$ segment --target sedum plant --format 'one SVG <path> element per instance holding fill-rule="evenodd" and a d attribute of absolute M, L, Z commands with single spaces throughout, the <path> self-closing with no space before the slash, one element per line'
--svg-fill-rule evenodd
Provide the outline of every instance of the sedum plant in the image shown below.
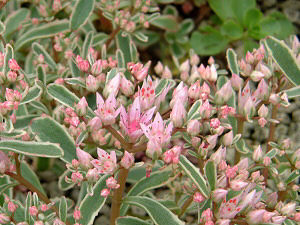
<path fill-rule="evenodd" d="M 0 224 L 68 224 L 93 224 L 104 204 L 111 204 L 110 225 L 145 224 L 203 224 L 207 225 L 254 224 L 296 224 L 300 222 L 298 183 L 300 164 L 300 152 L 288 138 L 278 143 L 273 136 L 278 123 L 277 112 L 280 107 L 289 107 L 289 100 L 300 96 L 299 42 L 296 36 L 286 43 L 273 37 L 263 39 L 259 48 L 247 53 L 246 57 L 239 59 L 233 49 L 227 49 L 226 58 L 229 69 L 221 68 L 212 57 L 206 62 L 201 62 L 199 57 L 191 49 L 190 57 L 181 63 L 174 57 L 174 69 L 180 72 L 176 77 L 169 68 L 161 63 L 141 62 L 136 39 L 147 41 L 142 31 L 152 22 L 157 26 L 165 26 L 164 15 L 159 14 L 156 3 L 148 1 L 97 1 L 91 0 L 55 1 L 4 1 L 0 7 L 7 7 L 1 13 L 0 75 L 1 93 L 0 113 L 1 117 L 0 132 Z M 81 189 L 76 203 L 68 195 L 50 199 L 35 172 L 55 169 L 61 173 L 57 185 L 62 190 Z M 248 122 L 269 130 L 269 139 L 264 145 L 252 146 L 244 137 L 244 126 Z M 133 207 L 139 207 L 148 214 L 144 217 L 135 214 Z M 154 190 L 167 190 L 165 197 L 159 197 Z M 189 214 L 195 215 L 192 219 Z"/>

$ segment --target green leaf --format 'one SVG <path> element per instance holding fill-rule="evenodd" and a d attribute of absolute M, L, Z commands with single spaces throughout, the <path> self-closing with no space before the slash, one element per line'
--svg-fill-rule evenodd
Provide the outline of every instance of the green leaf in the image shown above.
<path fill-rule="evenodd" d="M 191 19 L 186 19 L 181 22 L 178 32 L 177 33 L 177 34 L 184 35 L 188 35 L 194 28 L 194 21 Z"/>
<path fill-rule="evenodd" d="M 247 28 L 251 28 L 257 25 L 258 25 L 259 22 L 263 16 L 263 14 L 259 9 L 255 8 L 250 8 L 252 9 L 247 10 L 246 14 L 244 16 L 244 23 Z"/>
<path fill-rule="evenodd" d="M 179 165 L 180 167 L 193 182 L 199 190 L 203 195 L 203 196 L 208 197 L 209 195 L 209 191 L 207 187 L 205 179 L 203 177 L 200 172 L 198 168 L 195 167 L 185 156 L 181 155 Z"/>
<path fill-rule="evenodd" d="M 231 5 L 232 11 L 240 24 L 243 24 L 244 20 L 244 18 L 248 10 L 255 8 L 256 4 L 256 1 L 254 0 L 231 0 Z"/>
<path fill-rule="evenodd" d="M 86 36 L 84 41 L 82 49 L 82 53 L 81 55 L 85 60 L 86 56 L 87 58 L 88 52 L 93 42 L 93 31 L 90 31 Z"/>
<path fill-rule="evenodd" d="M 126 217 L 119 217 L 116 222 L 116 225 L 150 225 L 150 223 L 142 220 L 136 217 L 128 216 L 124 216 Z"/>
<path fill-rule="evenodd" d="M 173 172 L 169 170 L 164 170 L 162 171 L 157 171 L 153 173 L 150 174 L 152 175 L 148 178 L 145 176 L 134 185 L 130 190 L 127 195 L 127 197 L 132 196 L 138 196 L 150 190 L 166 185 L 169 181 L 170 176 Z M 125 204 L 122 204 L 120 210 L 120 215 L 122 216 L 126 215 L 127 209 L 128 211 L 129 206 Z"/>
<path fill-rule="evenodd" d="M 295 85 L 300 85 L 300 75 L 299 77 L 300 71 L 299 64 L 298 64 L 296 59 L 292 52 L 284 42 L 277 39 L 273 37 L 269 37 L 265 40 L 265 44 L 269 53 L 273 59 L 289 80 Z"/>
<path fill-rule="evenodd" d="M 228 20 L 223 23 L 220 29 L 222 34 L 225 36 L 229 37 L 232 40 L 236 40 L 242 38 L 243 34 L 243 27 L 234 21 L 232 20 Z"/>
<path fill-rule="evenodd" d="M 15 124 L 14 123 L 14 128 L 17 129 L 21 129 L 26 127 L 29 126 L 29 125 L 34 118 L 38 117 L 38 115 L 36 115 L 30 114 L 32 115 L 18 116 L 17 115 L 17 120 Z"/>
<path fill-rule="evenodd" d="M 7 138 L 11 138 L 9 139 L 13 138 L 16 139 L 14 138 L 18 138 L 20 137 L 26 133 L 26 131 L 22 130 L 18 130 L 14 129 L 13 131 L 9 132 L 4 132 L 6 131 L 0 132 L 0 137 Z"/>
<path fill-rule="evenodd" d="M 189 110 L 187 116 L 187 122 L 194 119 L 199 118 L 200 116 L 199 110 L 202 104 L 202 100 L 197 100 L 197 101 L 193 103 L 193 104 Z"/>
<path fill-rule="evenodd" d="M 37 99 L 38 98 L 39 98 L 42 93 L 42 88 L 37 85 L 36 85 L 29 89 L 29 90 L 26 96 L 22 98 L 22 101 L 21 99 L 20 105 L 25 104 Z"/>
<path fill-rule="evenodd" d="M 300 97 L 300 84 L 299 86 L 292 88 L 289 89 L 284 91 L 287 95 L 289 99 L 298 97 L 299 95 Z"/>
<path fill-rule="evenodd" d="M 60 145 L 64 152 L 62 159 L 64 161 L 68 163 L 71 163 L 73 159 L 76 159 L 76 147 L 74 142 L 72 138 L 68 133 L 64 127 L 54 120 L 48 117 L 43 117 L 37 119 L 32 122 L 31 127 L 32 132 L 36 135 L 39 140 L 47 142 L 56 143 Z"/>
<path fill-rule="evenodd" d="M 65 197 L 63 196 L 60 201 L 59 204 L 59 218 L 64 222 L 66 221 L 67 215 L 67 202 Z"/>
<path fill-rule="evenodd" d="M 297 169 L 293 171 L 288 177 L 285 182 L 287 184 L 291 183 L 292 182 L 297 179 L 300 175 L 300 170 L 297 170 Z"/>
<path fill-rule="evenodd" d="M 0 35 L 2 35 L 5 31 L 5 26 L 0 20 Z"/>
<path fill-rule="evenodd" d="M 174 17 L 170 15 L 162 15 L 158 17 L 157 17 L 149 23 L 155 26 L 168 31 L 172 31 L 174 32 L 178 30 L 178 24 L 175 17 Z"/>
<path fill-rule="evenodd" d="M 105 33 L 101 32 L 98 32 L 98 33 L 94 35 L 92 46 L 94 47 L 96 46 L 100 46 L 102 45 L 109 39 L 109 35 Z"/>
<path fill-rule="evenodd" d="M 227 45 L 228 41 L 227 39 L 222 36 L 222 34 L 217 31 L 206 33 L 201 33 L 197 31 L 193 32 L 190 41 L 191 47 L 194 49 L 197 54 L 202 55 L 214 55 L 219 53 L 224 50 Z"/>
<path fill-rule="evenodd" d="M 275 148 L 274 148 L 268 152 L 265 156 L 265 157 L 269 157 L 271 159 L 277 155 L 278 154 L 278 150 Z"/>
<path fill-rule="evenodd" d="M 237 151 L 243 154 L 247 154 L 249 151 L 249 150 L 246 145 L 244 140 L 242 139 L 240 139 L 236 142 L 238 143 L 235 143 L 235 147 Z"/>
<path fill-rule="evenodd" d="M 135 33 L 134 31 L 134 36 L 139 40 L 142 42 L 147 42 L 148 41 L 148 37 L 145 35 L 144 34 L 144 33 L 140 31 L 136 31 Z"/>
<path fill-rule="evenodd" d="M 225 0 L 227 1 L 221 0 L 208 0 L 209 5 L 212 10 L 223 20 L 230 18 L 233 18 L 234 16 L 231 5 L 232 1 L 233 0 Z"/>
<path fill-rule="evenodd" d="M 209 186 L 210 186 L 210 190 L 213 191 L 216 187 L 217 177 L 217 173 L 216 166 L 214 162 L 215 161 L 207 161 L 207 162 L 204 169 L 206 178 L 207 178 Z"/>
<path fill-rule="evenodd" d="M 51 23 L 41 24 L 40 26 L 32 28 L 23 34 L 21 36 L 17 41 L 15 45 L 15 49 L 17 50 L 21 48 L 26 44 L 34 40 L 46 38 L 54 36 L 60 33 L 63 33 L 69 30 L 68 24 L 68 20 L 59 20 L 61 21 L 49 22 Z"/>
<path fill-rule="evenodd" d="M 20 166 L 21 169 L 21 173 L 23 177 L 36 187 L 39 191 L 45 195 L 46 195 L 46 193 L 40 182 L 40 180 L 33 170 L 31 168 L 26 162 L 22 162 Z"/>
<path fill-rule="evenodd" d="M 226 56 L 229 68 L 232 73 L 239 75 L 239 67 L 237 61 L 237 55 L 233 49 L 229 48 L 226 52 Z"/>
<path fill-rule="evenodd" d="M 86 23 L 89 17 L 92 13 L 94 6 L 95 1 L 93 0 L 78 0 L 75 5 L 75 6 L 71 15 L 70 22 L 69 26 L 72 31 L 76 30 L 81 26 Z"/>
<path fill-rule="evenodd" d="M 130 52 L 130 46 L 131 40 L 129 35 L 123 36 L 121 30 L 117 35 L 116 39 L 117 43 L 118 50 L 119 49 L 120 49 L 124 55 L 125 64 L 126 66 L 128 62 L 132 62 L 132 60 Z"/>
<path fill-rule="evenodd" d="M 14 52 L 12 46 L 10 44 L 6 44 L 6 49 L 5 53 L 4 64 L 2 70 L 5 75 L 10 69 L 9 68 L 9 66 L 8 61 L 13 58 L 14 58 Z"/>
<path fill-rule="evenodd" d="M 47 90 L 49 95 L 56 100 L 62 104 L 69 107 L 74 108 L 75 103 L 78 103 L 80 99 L 74 94 L 65 87 L 61 85 L 55 84 L 49 84 Z M 94 113 L 89 107 L 87 115 L 90 117 L 94 117 L 95 114 Z"/>
<path fill-rule="evenodd" d="M 68 84 L 78 86 L 85 88 L 86 88 L 86 84 L 84 83 L 82 78 L 80 77 L 76 78 L 78 77 L 73 77 L 75 78 L 65 78 L 64 81 Z"/>
<path fill-rule="evenodd" d="M 21 8 L 13 13 L 9 14 L 4 23 L 6 28 L 5 30 L 4 37 L 6 41 L 10 41 L 12 35 L 24 21 L 28 15 L 29 14 L 29 10 L 24 8 Z"/>
<path fill-rule="evenodd" d="M 40 110 L 45 113 L 49 115 L 50 114 L 46 106 L 42 103 L 38 101 L 31 101 L 29 104 L 29 105 L 38 110 Z"/>
<path fill-rule="evenodd" d="M 80 77 L 80 74 L 81 72 L 77 66 L 74 60 L 72 60 L 72 59 L 68 61 L 69 66 L 71 70 L 72 77 Z"/>
<path fill-rule="evenodd" d="M 52 158 L 58 158 L 63 156 L 63 151 L 57 144 L 41 142 L 33 142 L 29 141 L 23 142 L 25 141 L 9 140 L 4 140 L 0 141 L 0 150 L 6 151 L 10 151 L 29 156 L 45 157 Z"/>
<path fill-rule="evenodd" d="M 32 48 L 34 52 L 37 55 L 35 56 L 39 56 L 41 53 L 44 57 L 45 62 L 49 65 L 49 66 L 52 70 L 56 70 L 57 66 L 57 65 L 50 55 L 49 54 L 44 48 L 44 47 L 39 44 L 40 43 L 35 42 L 32 44 Z"/>
<path fill-rule="evenodd" d="M 124 56 L 123 52 L 119 49 L 117 49 L 116 54 L 116 56 L 118 64 L 118 68 L 124 68 L 126 67 L 125 62 Z"/>
<path fill-rule="evenodd" d="M 38 65 L 37 70 L 37 76 L 38 80 L 42 82 L 45 87 L 46 85 L 47 80 L 46 77 L 46 73 L 44 67 L 41 66 L 43 65 Z"/>
<path fill-rule="evenodd" d="M 81 213 L 82 218 L 80 219 L 80 223 L 82 224 L 89 225 L 93 224 L 95 218 L 104 204 L 106 199 L 100 195 L 101 190 L 105 188 L 106 186 L 106 179 L 110 176 L 108 175 L 103 175 L 97 182 L 94 186 L 93 189 L 93 195 L 91 195 L 87 194 L 80 204 L 79 209 Z"/>
<path fill-rule="evenodd" d="M 156 96 L 160 95 L 163 91 L 164 89 L 168 87 L 169 84 L 171 89 L 172 87 L 172 81 L 171 79 L 167 79 L 163 78 L 164 79 L 161 79 L 155 89 L 155 92 Z"/>
<path fill-rule="evenodd" d="M 143 208 L 149 215 L 155 224 L 160 225 L 172 224 L 173 225 L 183 225 L 184 223 L 168 209 L 160 203 L 147 197 L 143 197 L 131 196 L 132 197 L 125 198 L 125 199 L 124 203 L 129 204 L 130 204 Z"/>

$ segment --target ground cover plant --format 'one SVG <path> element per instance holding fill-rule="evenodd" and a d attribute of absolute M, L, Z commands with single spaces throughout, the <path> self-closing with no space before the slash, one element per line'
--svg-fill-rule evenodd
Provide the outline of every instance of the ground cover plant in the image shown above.
<path fill-rule="evenodd" d="M 159 1 L 57 0 L 34 0 L 30 1 L 1 1 L 0 6 L 0 171 L 0 224 L 38 225 L 47 224 L 93 224 L 105 206 L 110 206 L 109 216 L 111 225 L 188 224 L 218 225 L 283 224 L 300 224 L 299 193 L 300 145 L 288 139 L 275 140 L 276 126 L 282 122 L 278 117 L 278 110 L 289 107 L 291 101 L 300 96 L 300 42 L 296 36 L 269 36 L 265 33 L 254 37 L 260 40 L 255 48 L 243 55 L 237 55 L 233 48 L 228 48 L 224 53 L 224 60 L 220 63 L 212 57 L 206 58 L 196 54 L 209 55 L 198 51 L 196 42 L 203 39 L 195 38 L 194 21 L 188 18 L 174 24 L 176 6 L 169 3 L 186 4 L 181 1 Z M 207 3 L 222 21 L 223 27 L 235 23 L 241 25 L 239 18 L 260 15 L 251 25 L 254 30 L 267 18 L 259 13 L 252 1 L 244 1 L 251 5 L 244 8 L 246 14 L 224 17 L 218 14 L 222 1 L 209 1 Z M 64 194 L 51 199 L 40 177 L 41 171 L 54 171 L 58 176 L 57 185 Z M 156 46 L 152 40 L 163 35 L 168 40 L 170 51 L 154 61 L 145 61 L 144 54 Z M 245 127 L 248 123 L 268 130 L 268 140 L 260 145 L 245 140 Z M 293 26 L 281 16 L 280 25 Z M 79 190 L 75 199 L 69 192 L 73 189 Z M 135 208 L 141 208 L 145 215 L 137 214 Z M 201 5 L 203 1 L 193 1 L 194 6 Z M 183 49 L 184 54 L 176 54 L 176 49 Z M 225 37 L 226 43 L 235 39 Z"/>

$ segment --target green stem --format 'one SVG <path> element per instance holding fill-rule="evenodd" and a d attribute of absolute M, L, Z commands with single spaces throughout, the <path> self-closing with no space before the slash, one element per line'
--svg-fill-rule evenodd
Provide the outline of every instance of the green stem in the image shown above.
<path fill-rule="evenodd" d="M 238 118 L 238 122 L 237 133 L 239 134 L 243 134 L 244 124 L 244 119 L 242 118 Z M 239 162 L 240 160 L 240 156 L 241 158 L 240 152 L 236 151 L 235 158 L 235 164 Z"/>
<path fill-rule="evenodd" d="M 179 216 L 180 217 L 184 214 L 187 209 L 193 201 L 193 195 L 191 195 L 184 203 L 183 205 L 180 213 Z"/>
<path fill-rule="evenodd" d="M 120 186 L 119 188 L 114 190 L 113 194 L 112 203 L 111 214 L 110 221 L 110 225 L 115 225 L 116 223 L 117 218 L 120 216 L 120 208 L 122 201 L 122 197 L 125 187 L 126 181 L 128 174 L 129 170 L 124 168 L 121 168 L 119 173 L 118 175 L 118 179 L 117 181 Z"/>

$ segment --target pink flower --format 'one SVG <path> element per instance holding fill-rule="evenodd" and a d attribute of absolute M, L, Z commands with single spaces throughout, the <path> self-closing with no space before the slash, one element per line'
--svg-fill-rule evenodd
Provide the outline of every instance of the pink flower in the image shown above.
<path fill-rule="evenodd" d="M 199 203 L 203 202 L 205 199 L 201 193 L 199 192 L 195 192 L 193 196 L 193 201 Z"/>
<path fill-rule="evenodd" d="M 201 219 L 207 222 L 212 220 L 213 218 L 213 214 L 211 209 L 209 208 L 207 209 L 202 212 Z"/>
<path fill-rule="evenodd" d="M 76 148 L 76 154 L 78 158 L 78 160 L 80 164 L 81 165 L 85 168 L 91 168 L 92 166 L 91 161 L 93 160 L 92 156 L 88 153 L 84 151 L 79 148 Z"/>
<path fill-rule="evenodd" d="M 129 169 L 134 163 L 134 157 L 130 152 L 129 154 L 126 150 L 124 153 L 124 155 L 121 160 L 120 163 L 121 166 L 127 169 Z"/>
<path fill-rule="evenodd" d="M 123 130 L 128 137 L 130 138 L 130 142 L 136 142 L 138 138 L 142 136 L 143 132 L 140 124 L 148 125 L 153 116 L 155 110 L 155 106 L 144 113 L 141 113 L 140 99 L 137 97 L 129 108 L 128 113 L 126 113 L 125 109 L 122 105 L 120 111 L 120 125 Z"/>
<path fill-rule="evenodd" d="M 110 191 L 109 189 L 103 189 L 101 192 L 101 196 L 103 197 L 107 197 L 109 195 Z"/>
<path fill-rule="evenodd" d="M 141 123 L 141 127 L 145 135 L 149 140 L 148 144 L 147 145 L 147 150 L 150 155 L 154 155 L 152 153 L 156 152 L 160 154 L 161 153 L 161 149 L 162 147 L 166 147 L 169 142 L 170 142 L 173 125 L 171 121 L 166 127 L 166 124 L 164 123 L 162 118 L 158 112 L 155 117 L 153 122 L 149 125 L 147 126 Z"/>
<path fill-rule="evenodd" d="M 80 220 L 81 216 L 81 213 L 79 209 L 77 207 L 74 211 L 73 216 L 75 220 Z"/>
<path fill-rule="evenodd" d="M 148 78 L 143 81 L 143 83 L 142 87 L 138 89 L 138 95 L 140 99 L 141 109 L 144 110 L 148 109 L 154 105 L 155 99 L 155 85 L 152 80 L 150 76 L 148 76 Z"/>
<path fill-rule="evenodd" d="M 117 189 L 121 186 L 118 184 L 117 183 L 117 179 L 116 181 L 113 177 L 109 177 L 106 181 L 106 186 L 111 189 Z"/>
<path fill-rule="evenodd" d="M 178 164 L 181 151 L 181 146 L 174 146 L 173 148 L 167 151 L 163 154 L 163 159 L 165 163 L 170 164 L 168 163 Z"/>
<path fill-rule="evenodd" d="M 119 114 L 119 110 L 116 110 L 117 105 L 116 104 L 116 100 L 113 94 L 112 94 L 107 98 L 105 102 L 99 93 L 96 93 L 97 109 L 95 112 L 98 117 L 100 117 L 101 120 L 104 125 L 110 125 L 115 123 L 115 119 L 118 115 Z"/>
<path fill-rule="evenodd" d="M 31 216 L 37 216 L 38 212 L 38 210 L 36 206 L 32 206 L 29 208 L 29 212 Z"/>
<path fill-rule="evenodd" d="M 15 59 L 11 59 L 7 62 L 9 63 L 9 68 L 12 70 L 17 71 L 21 69 L 16 60 Z"/>
<path fill-rule="evenodd" d="M 105 151 L 99 148 L 97 148 L 97 152 L 99 159 L 93 159 L 91 163 L 93 164 L 95 168 L 97 168 L 100 173 L 105 174 L 113 174 L 117 166 L 117 162 L 116 155 L 115 151 L 111 151 L 109 155 L 106 151 Z"/>
<path fill-rule="evenodd" d="M 139 63 L 133 64 L 135 63 L 130 62 L 129 64 L 128 62 L 128 67 L 130 71 L 137 80 L 140 81 L 144 80 L 148 74 L 149 65 L 148 67 L 147 63 L 144 67 L 143 64 Z"/>

